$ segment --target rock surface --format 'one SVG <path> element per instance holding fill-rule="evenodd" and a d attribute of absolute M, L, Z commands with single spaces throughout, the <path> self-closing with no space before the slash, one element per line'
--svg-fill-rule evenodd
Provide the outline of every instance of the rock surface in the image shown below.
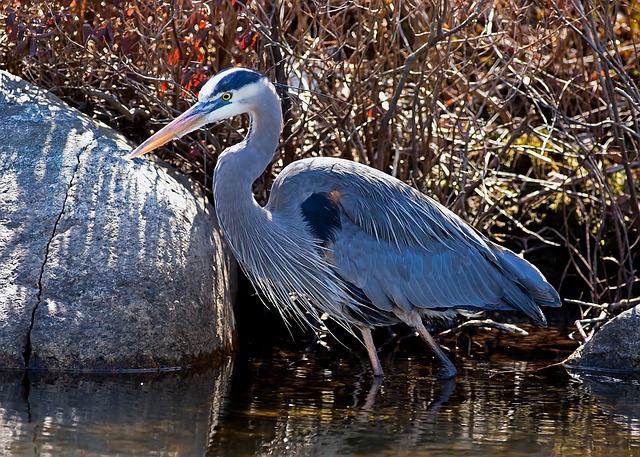
<path fill-rule="evenodd" d="M 182 366 L 226 350 L 234 344 L 235 324 L 232 312 L 236 267 L 229 250 L 224 246 L 212 207 L 190 187 L 186 179 L 148 159 L 125 160 L 121 157 L 131 150 L 124 138 L 67 106 L 53 96 L 5 72 L 0 72 L 0 279 L 0 368 L 13 368 L 102 370 L 145 369 Z"/>
<path fill-rule="evenodd" d="M 565 367 L 571 370 L 580 370 L 596 372 L 623 373 L 640 373 L 640 305 L 625 311 L 607 323 L 584 345 L 579 348 L 568 358 L 564 362 Z"/>

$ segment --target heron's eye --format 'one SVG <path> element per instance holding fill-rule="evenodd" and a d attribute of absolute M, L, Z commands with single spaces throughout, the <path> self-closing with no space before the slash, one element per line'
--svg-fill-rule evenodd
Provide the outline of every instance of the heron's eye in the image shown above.
<path fill-rule="evenodd" d="M 226 92 L 222 94 L 221 99 L 224 101 L 228 101 L 232 98 L 232 94 L 230 92 Z"/>

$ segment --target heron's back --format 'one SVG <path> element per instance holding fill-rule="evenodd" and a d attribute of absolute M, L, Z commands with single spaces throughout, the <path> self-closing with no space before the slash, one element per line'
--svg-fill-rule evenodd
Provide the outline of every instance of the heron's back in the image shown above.
<path fill-rule="evenodd" d="M 322 248 L 322 256 L 335 270 L 338 277 L 346 283 L 362 306 L 371 306 L 383 313 L 389 313 L 395 305 L 408 312 L 416 308 L 427 314 L 445 313 L 456 309 L 473 310 L 520 310 L 542 325 L 547 323 L 538 306 L 561 306 L 558 294 L 535 267 L 512 252 L 489 241 L 448 209 L 398 180 L 372 168 L 341 159 L 317 158 L 294 162 L 283 171 L 275 182 L 267 209 L 277 214 L 287 214 L 291 217 L 301 216 L 306 222 L 304 229 L 315 235 Z"/>

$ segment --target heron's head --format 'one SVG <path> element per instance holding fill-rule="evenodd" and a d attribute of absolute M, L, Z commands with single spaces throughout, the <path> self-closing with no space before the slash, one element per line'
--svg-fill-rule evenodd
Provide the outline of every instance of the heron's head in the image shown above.
<path fill-rule="evenodd" d="M 134 150 L 127 158 L 131 159 L 145 154 L 152 151 L 175 138 L 179 138 L 207 124 L 223 120 L 241 114 L 251 112 L 253 108 L 266 93 L 275 93 L 275 87 L 260 73 L 240 67 L 223 70 L 205 84 L 200 91 L 197 103 L 152 136 Z"/>

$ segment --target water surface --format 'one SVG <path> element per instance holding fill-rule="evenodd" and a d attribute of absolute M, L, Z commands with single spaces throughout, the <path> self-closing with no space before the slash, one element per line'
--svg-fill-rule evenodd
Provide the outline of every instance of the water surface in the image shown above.
<path fill-rule="evenodd" d="M 530 337 L 475 337 L 472 342 L 460 337 L 455 360 L 459 373 L 454 382 L 433 380 L 437 367 L 425 349 L 410 338 L 381 352 L 387 376 L 380 384 L 372 380 L 363 351 L 314 347 L 307 351 L 276 344 L 256 352 L 242 353 L 220 365 L 184 373 L 100 375 L 87 376 L 4 373 L 0 382 L 0 454 L 20 456 L 249 456 L 257 455 L 292 456 L 640 456 L 640 382 L 572 378 L 559 366 L 550 366 L 568 354 L 571 345 L 558 331 L 543 329 Z"/>

